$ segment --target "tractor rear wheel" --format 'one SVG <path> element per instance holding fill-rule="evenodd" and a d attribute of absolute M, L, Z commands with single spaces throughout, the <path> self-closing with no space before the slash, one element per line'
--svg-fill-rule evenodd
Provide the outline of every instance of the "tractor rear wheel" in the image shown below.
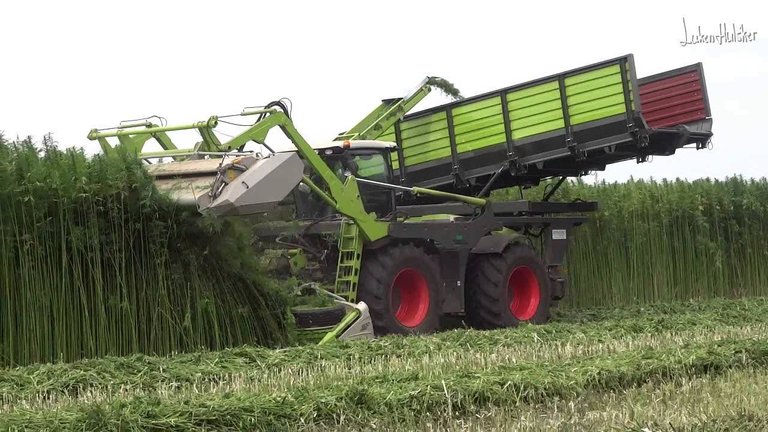
<path fill-rule="evenodd" d="M 436 260 L 420 248 L 409 244 L 385 247 L 381 249 L 368 251 L 364 254 L 358 287 L 358 298 L 368 305 L 376 335 L 395 334 L 420 334 L 433 332 L 438 329 L 440 312 L 439 283 L 439 268 Z"/>
<path fill-rule="evenodd" d="M 520 322 L 530 322 L 538 325 L 547 322 L 550 316 L 551 290 L 546 270 L 536 251 L 528 245 L 513 244 L 500 254 L 487 254 L 477 256 L 470 267 L 467 282 L 466 304 L 467 318 L 470 325 L 482 329 L 490 329 L 516 326 Z"/>

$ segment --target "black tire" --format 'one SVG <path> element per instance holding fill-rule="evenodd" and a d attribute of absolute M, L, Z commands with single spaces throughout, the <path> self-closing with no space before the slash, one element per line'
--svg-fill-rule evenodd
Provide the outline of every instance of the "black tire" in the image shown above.
<path fill-rule="evenodd" d="M 307 328 L 334 326 L 340 322 L 347 312 L 342 304 L 337 304 L 332 306 L 313 308 L 292 308 L 291 311 L 295 319 L 295 322 L 298 328 L 306 329 Z"/>
<path fill-rule="evenodd" d="M 467 281 L 466 306 L 468 324 L 476 328 L 488 329 L 512 327 L 523 321 L 539 324 L 546 323 L 550 317 L 551 289 L 545 268 L 536 251 L 528 245 L 512 244 L 502 254 L 485 254 L 476 256 L 469 269 Z"/>
<path fill-rule="evenodd" d="M 408 245 L 394 245 L 375 250 L 367 251 L 363 259 L 358 288 L 358 298 L 366 303 L 369 308 L 376 335 L 395 334 L 422 334 L 436 331 L 439 327 L 440 309 L 440 288 L 439 268 L 436 260 L 419 247 Z"/>

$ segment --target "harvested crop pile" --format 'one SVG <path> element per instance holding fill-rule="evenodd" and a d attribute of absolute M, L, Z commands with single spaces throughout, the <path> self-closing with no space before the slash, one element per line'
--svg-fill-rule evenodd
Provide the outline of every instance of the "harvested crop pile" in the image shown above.
<path fill-rule="evenodd" d="M 0 365 L 12 365 L 138 353 L 165 354 L 181 351 L 215 349 L 245 344 L 276 344 L 285 334 L 283 301 L 260 275 L 252 258 L 247 231 L 231 221 L 210 221 L 177 206 L 158 194 L 136 158 L 126 155 L 86 157 L 80 150 L 62 151 L 48 144 L 38 148 L 28 141 L 10 143 L 0 137 Z"/>

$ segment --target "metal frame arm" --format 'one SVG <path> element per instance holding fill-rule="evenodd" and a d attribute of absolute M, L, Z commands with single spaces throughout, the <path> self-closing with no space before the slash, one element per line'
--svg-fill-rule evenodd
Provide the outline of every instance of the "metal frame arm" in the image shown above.
<path fill-rule="evenodd" d="M 354 220 L 368 241 L 374 241 L 387 236 L 389 224 L 376 219 L 375 213 L 367 213 L 364 208 L 356 178 L 352 176 L 348 177 L 342 182 L 325 162 L 299 133 L 288 116 L 281 112 L 273 112 L 264 119 L 253 126 L 254 133 L 263 140 L 269 130 L 274 126 L 278 126 L 294 145 L 300 155 L 325 183 L 328 188 L 332 202 L 328 202 L 340 213 Z M 313 190 L 320 188 L 305 176 L 303 182 Z M 258 142 L 257 138 L 252 138 Z"/>
<path fill-rule="evenodd" d="M 99 130 L 95 129 L 91 130 L 87 136 L 89 140 L 97 140 L 105 153 L 111 152 L 113 147 L 106 138 L 116 137 L 122 146 L 144 157 L 172 157 L 176 160 L 180 159 L 179 154 L 186 154 L 203 151 L 213 152 L 218 151 L 228 151 L 214 134 L 213 130 L 218 124 L 218 117 L 212 116 L 207 120 L 184 125 L 170 126 L 159 126 L 148 121 L 128 124 L 124 124 L 116 128 Z M 165 132 L 188 130 L 197 129 L 203 140 L 190 149 L 179 149 Z M 164 151 L 145 154 L 141 151 L 149 139 L 154 139 Z"/>
<path fill-rule="evenodd" d="M 308 143 L 295 127 L 292 121 L 284 112 L 277 110 L 267 110 L 266 117 L 256 123 L 247 130 L 222 145 L 229 148 L 237 148 L 251 140 L 263 145 L 269 131 L 275 127 L 279 127 L 287 138 L 291 141 L 299 154 L 306 163 L 322 180 L 328 188 L 328 195 L 306 175 L 303 179 L 304 183 L 337 211 L 341 214 L 354 220 L 367 240 L 375 241 L 388 235 L 388 223 L 376 220 L 375 213 L 366 213 L 363 205 L 356 179 L 350 176 L 343 182 Z"/>
<path fill-rule="evenodd" d="M 263 114 L 267 116 L 244 132 L 222 144 L 212 130 L 218 126 L 219 117 L 213 115 L 207 120 L 176 126 L 160 126 L 147 121 L 124 123 L 115 128 L 91 130 L 87 138 L 91 140 L 97 140 L 105 153 L 111 152 L 113 147 L 106 138 L 116 137 L 122 146 L 145 158 L 170 157 L 179 160 L 193 153 L 202 152 L 227 152 L 238 148 L 252 140 L 263 143 L 263 137 L 258 135 L 263 126 L 259 126 L 268 118 L 279 113 L 278 110 L 268 108 L 262 109 L 245 109 L 240 116 Z M 404 97 L 385 100 L 374 110 L 347 132 L 337 135 L 336 141 L 352 139 L 363 140 L 371 140 L 379 138 L 401 118 L 431 92 L 430 78 L 426 77 L 414 91 Z M 179 148 L 165 132 L 197 129 L 203 140 L 191 148 Z M 143 153 L 143 149 L 148 139 L 154 139 L 164 151 Z"/>
<path fill-rule="evenodd" d="M 275 109 L 261 109 L 245 112 L 241 115 L 263 114 L 263 117 L 240 134 L 223 143 L 219 142 L 212 130 L 218 125 L 218 117 L 212 116 L 206 121 L 177 126 L 159 126 L 146 122 L 109 130 L 92 130 L 88 135 L 89 139 L 99 141 L 106 154 L 113 149 L 107 141 L 106 137 L 117 137 L 122 144 L 139 153 L 147 141 L 152 138 L 158 141 L 165 150 L 161 152 L 140 154 L 145 157 L 170 157 L 179 158 L 191 152 L 201 152 L 212 151 L 227 152 L 238 148 L 251 141 L 264 145 L 268 132 L 278 126 L 293 144 L 300 156 L 325 184 L 329 194 L 307 177 L 302 181 L 341 214 L 354 220 L 367 240 L 372 241 L 385 237 L 388 233 L 388 223 L 376 220 L 375 213 L 367 213 L 364 208 L 355 177 L 350 177 L 342 181 L 300 134 L 289 117 L 282 111 Z M 164 132 L 197 129 L 203 138 L 203 142 L 196 145 L 194 149 L 180 149 L 175 146 Z"/>

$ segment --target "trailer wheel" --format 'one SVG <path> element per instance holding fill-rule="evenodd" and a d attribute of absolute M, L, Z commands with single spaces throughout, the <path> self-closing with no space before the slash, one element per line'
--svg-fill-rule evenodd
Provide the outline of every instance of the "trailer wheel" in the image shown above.
<path fill-rule="evenodd" d="M 364 255 L 358 288 L 358 298 L 368 304 L 376 335 L 392 334 L 416 334 L 429 333 L 439 329 L 439 268 L 435 260 L 422 249 L 412 245 L 394 245 L 379 250 L 369 251 Z"/>
<path fill-rule="evenodd" d="M 545 268 L 535 250 L 527 245 L 513 244 L 500 254 L 486 254 L 477 256 L 470 267 L 467 281 L 466 306 L 468 323 L 479 329 L 490 329 L 516 326 L 520 322 L 530 322 L 538 325 L 547 322 L 550 317 L 551 289 Z"/>

